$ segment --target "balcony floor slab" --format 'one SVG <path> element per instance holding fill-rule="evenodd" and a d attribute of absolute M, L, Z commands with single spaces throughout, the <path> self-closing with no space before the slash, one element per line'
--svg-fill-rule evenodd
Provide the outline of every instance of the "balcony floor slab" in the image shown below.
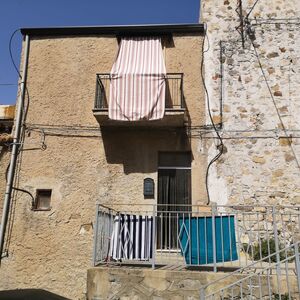
<path fill-rule="evenodd" d="M 166 109 L 164 118 L 160 120 L 156 120 L 148 121 L 150 120 L 134 121 L 118 121 L 109 119 L 108 114 L 108 109 L 94 109 L 93 112 L 94 116 L 98 122 L 101 126 L 120 127 L 120 126 L 125 127 L 183 127 L 186 121 L 186 113 L 185 109 L 169 109 L 171 110 Z"/>

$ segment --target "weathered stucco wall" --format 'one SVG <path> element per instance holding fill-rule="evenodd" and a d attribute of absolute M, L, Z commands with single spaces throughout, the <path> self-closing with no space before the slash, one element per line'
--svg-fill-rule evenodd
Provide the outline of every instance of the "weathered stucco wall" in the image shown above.
<path fill-rule="evenodd" d="M 12 136 L 11 132 L 12 130 L 15 113 L 15 105 L 0 105 L 0 216 L 2 216 L 3 203 L 4 199 L 5 192 L 6 186 L 6 173 L 10 158 L 10 149 L 9 145 L 12 141 Z"/>
<path fill-rule="evenodd" d="M 201 17 L 200 21 L 207 23 L 209 46 L 206 40 L 206 45 L 209 49 L 205 54 L 205 76 L 208 89 L 212 112 L 216 123 L 222 122 L 223 127 L 220 131 L 225 147 L 225 152 L 211 170 L 209 180 L 212 201 L 222 204 L 228 203 L 251 204 L 300 204 L 299 178 L 300 172 L 299 162 L 300 158 L 300 129 L 299 125 L 300 101 L 298 89 L 300 82 L 300 38 L 299 25 L 300 9 L 298 0 L 284 1 L 277 0 L 259 1 L 250 14 L 248 27 L 255 31 L 255 38 L 252 42 L 245 32 L 245 46 L 242 45 L 242 38 L 236 28 L 240 25 L 238 1 L 229 0 L 223 1 L 211 0 L 213 1 L 202 1 Z M 254 5 L 254 0 L 241 0 L 243 17 L 245 17 Z M 209 150 L 211 158 L 216 150 L 213 144 Z M 205 132 L 204 139 L 212 138 L 213 134 Z M 219 112 L 221 106 L 223 113 L 222 121 Z M 214 139 L 216 145 L 218 140 Z"/>
<path fill-rule="evenodd" d="M 6 188 L 5 184 L 6 180 L 6 170 L 9 163 L 10 156 L 10 152 L 8 150 L 6 146 L 0 145 L 0 188 L 0 216 L 2 216 L 3 203 L 5 192 L 5 188 Z"/>
<path fill-rule="evenodd" d="M 0 289 L 25 288 L 42 288 L 73 299 L 85 297 L 87 269 L 91 266 L 92 253 L 93 226 L 96 203 L 155 203 L 155 199 L 147 201 L 143 199 L 143 179 L 149 176 L 157 180 L 157 151 L 193 150 L 192 172 L 194 188 L 193 201 L 203 201 L 204 190 L 205 154 L 197 152 L 198 143 L 195 138 L 190 138 L 185 130 L 165 129 L 145 129 L 141 130 L 120 128 L 112 129 L 100 128 L 92 112 L 95 96 L 96 73 L 110 72 L 118 47 L 116 37 L 77 37 L 35 38 L 31 40 L 28 73 L 28 88 L 30 96 L 30 105 L 26 122 L 26 131 L 23 151 L 20 155 L 19 170 L 16 182 L 17 186 L 30 191 L 35 197 L 36 189 L 52 189 L 51 211 L 31 211 L 31 200 L 28 195 L 18 192 L 14 198 L 12 212 L 13 226 L 9 236 L 8 257 L 2 260 L 0 276 Z M 203 95 L 200 76 L 201 46 L 202 36 L 173 36 L 174 45 L 165 49 L 167 72 L 184 72 L 184 91 L 192 125 L 201 126 L 205 119 Z"/>

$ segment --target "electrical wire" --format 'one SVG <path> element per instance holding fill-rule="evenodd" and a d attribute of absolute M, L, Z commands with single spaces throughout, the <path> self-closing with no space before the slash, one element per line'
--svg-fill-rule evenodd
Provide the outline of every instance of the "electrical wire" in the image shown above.
<path fill-rule="evenodd" d="M 295 25 L 299 26 L 300 24 L 300 22 L 295 23 L 297 22 L 270 22 L 260 21 L 262 22 L 257 22 L 253 24 L 251 24 L 251 26 L 255 26 L 268 25 L 275 25 L 279 24 L 280 25 L 284 25 L 288 26 Z"/>
<path fill-rule="evenodd" d="M 11 35 L 9 41 L 9 52 L 11 61 L 15 70 L 18 75 L 19 79 L 22 80 L 22 76 L 15 62 L 12 51 L 12 45 L 13 39 L 15 35 L 19 30 L 20 32 L 20 28 L 17 28 Z M 26 85 L 25 90 L 27 97 L 27 103 L 26 107 L 23 103 L 23 112 L 24 112 L 22 120 L 23 131 L 24 133 L 24 127 L 28 111 L 30 101 L 29 92 L 27 87 Z M 24 137 L 24 135 L 25 134 L 21 133 L 21 137 Z M 21 149 L 19 149 L 18 153 L 20 153 Z M 23 144 L 22 142 L 21 144 Z M 19 83 L 18 84 L 19 86 Z"/>
<path fill-rule="evenodd" d="M 33 195 L 27 190 L 19 188 L 13 187 L 13 190 L 19 191 L 27 194 L 31 197 L 31 206 L 34 207 L 35 200 Z"/>
<path fill-rule="evenodd" d="M 16 71 L 20 79 L 22 79 L 22 77 L 18 68 L 13 57 L 12 48 L 12 42 L 15 35 L 19 30 L 20 32 L 20 28 L 19 28 L 15 30 L 12 34 L 9 41 L 9 52 L 12 64 L 13 64 L 14 68 Z"/>
<path fill-rule="evenodd" d="M 27 104 L 26 106 L 23 102 L 23 108 L 22 125 L 23 129 L 21 130 L 20 137 L 20 144 L 16 155 L 18 159 L 20 153 L 22 150 L 24 142 L 25 131 L 25 127 L 24 127 L 26 119 L 30 101 L 29 92 L 27 87 L 25 87 L 25 91 L 27 96 Z M 15 62 L 12 51 L 12 42 L 15 35 L 21 29 L 16 29 L 12 34 L 10 37 L 8 46 L 9 50 L 10 58 L 14 68 L 18 75 L 19 80 L 23 80 L 22 76 Z M 8 253 L 8 250 L 10 242 L 11 234 L 13 225 L 14 213 L 14 209 L 13 211 L 10 215 L 9 220 L 9 225 L 5 252 Z M 35 203 L 34 202 L 34 198 L 32 194 L 27 190 L 13 186 L 12 185 L 12 190 L 17 191 L 23 192 L 31 197 L 31 204 Z M 9 163 L 6 169 L 5 178 L 6 176 L 6 183 L 7 181 L 7 176 L 10 165 L 10 163 Z"/>
<path fill-rule="evenodd" d="M 287 133 L 287 131 L 281 116 L 280 114 L 275 100 L 271 89 L 264 70 L 258 53 L 254 44 L 252 40 L 250 38 L 254 51 L 256 57 L 262 74 L 268 90 L 270 95 L 277 114 L 282 128 L 284 132 L 287 139 L 288 139 L 291 150 L 296 161 L 297 165 L 300 171 L 300 165 L 297 157 L 291 142 L 290 140 L 291 138 Z"/>
<path fill-rule="evenodd" d="M 260 0 L 256 0 L 256 1 L 253 5 L 248 13 L 245 18 L 245 20 L 247 20 L 249 16 L 252 12 L 255 7 L 259 1 Z"/>
<path fill-rule="evenodd" d="M 14 68 L 17 73 L 20 80 L 22 80 L 22 76 L 15 62 L 12 51 L 12 42 L 15 35 L 20 29 L 18 28 L 12 33 L 9 42 L 9 50 L 10 58 Z M 26 107 L 24 104 L 23 109 L 24 113 L 22 122 L 23 130 L 24 132 L 25 122 L 26 120 L 29 107 L 30 99 L 29 92 L 27 87 L 26 85 L 25 90 L 27 97 L 27 103 Z M 22 134 L 21 132 L 21 136 L 25 136 Z M 19 151 L 20 153 L 20 148 Z"/>
<path fill-rule="evenodd" d="M 19 69 L 16 64 L 15 60 L 13 56 L 12 49 L 12 42 L 15 35 L 19 30 L 20 32 L 20 28 L 17 28 L 12 34 L 9 41 L 9 50 L 10 58 L 14 68 L 18 75 L 19 79 L 23 80 L 22 79 L 22 76 L 19 70 Z M 29 93 L 27 86 L 26 85 L 25 89 L 27 96 L 27 103 L 26 110 L 24 105 L 23 110 L 24 111 L 25 111 L 23 118 L 23 122 L 22 126 L 24 126 L 27 115 L 30 100 Z"/>
<path fill-rule="evenodd" d="M 32 203 L 32 207 L 34 204 L 34 196 L 28 191 L 24 189 L 13 187 L 11 188 L 14 190 L 23 192 L 27 194 L 31 197 Z M 6 183 L 7 181 L 8 171 L 10 164 L 11 163 L 9 163 L 6 169 L 5 175 Z"/>
<path fill-rule="evenodd" d="M 206 205 L 209 205 L 211 201 L 210 196 L 210 194 L 208 184 L 208 179 L 210 167 L 219 159 L 223 152 L 224 146 L 222 139 L 217 129 L 213 119 L 210 107 L 210 100 L 209 95 L 205 81 L 204 72 L 204 54 L 209 51 L 209 47 L 205 50 L 204 51 L 205 41 L 206 38 L 209 41 L 207 33 L 207 29 L 205 29 L 204 38 L 203 37 L 202 48 L 201 69 L 201 77 L 206 97 L 207 101 L 207 108 L 211 124 L 216 134 L 219 141 L 219 143 L 217 146 L 218 152 L 209 163 L 206 170 L 205 181 L 206 188 L 208 200 Z"/>

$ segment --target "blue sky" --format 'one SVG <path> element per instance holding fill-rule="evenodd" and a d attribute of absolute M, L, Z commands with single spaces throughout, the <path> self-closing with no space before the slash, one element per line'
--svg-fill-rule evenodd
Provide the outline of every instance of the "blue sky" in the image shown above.
<path fill-rule="evenodd" d="M 10 59 L 8 47 L 10 37 L 15 29 L 25 27 L 77 26 L 100 25 L 148 24 L 189 23 L 197 23 L 199 16 L 199 0 L 106 0 L 108 1 L 99 0 L 0 0 L 0 104 L 10 104 L 15 103 L 17 91 L 16 85 L 18 78 Z M 19 62 L 21 40 L 21 34 L 16 34 L 12 44 L 13 55 L 18 66 Z M 5 84 L 15 84 L 13 85 L 3 85 Z"/>

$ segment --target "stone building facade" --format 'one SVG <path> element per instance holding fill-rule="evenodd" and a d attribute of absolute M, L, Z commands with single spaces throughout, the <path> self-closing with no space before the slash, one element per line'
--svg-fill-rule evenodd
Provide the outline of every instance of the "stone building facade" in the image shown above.
<path fill-rule="evenodd" d="M 300 205 L 299 173 L 300 143 L 298 115 L 300 111 L 299 87 L 300 9 L 296 0 L 285 2 L 278 0 L 263 1 L 202 0 L 200 22 L 208 24 L 205 38 L 201 26 L 155 26 L 150 29 L 164 37 L 164 57 L 168 73 L 183 73 L 183 90 L 187 109 L 184 114 L 175 112 L 156 125 L 145 122 L 139 128 L 107 122 L 107 113 L 94 110 L 96 74 L 110 72 L 118 50 L 118 37 L 125 33 L 144 35 L 146 27 L 91 28 L 83 29 L 29 29 L 22 32 L 30 35 L 30 47 L 27 86 L 30 92 L 30 107 L 28 111 L 23 149 L 19 157 L 18 170 L 15 185 L 28 191 L 36 198 L 37 190 L 51 190 L 51 209 L 41 211 L 33 209 L 30 195 L 19 192 L 14 194 L 6 249 L 8 256 L 1 260 L 0 289 L 27 288 L 43 288 L 72 299 L 85 298 L 87 270 L 91 265 L 95 208 L 96 203 L 107 204 L 117 203 L 134 204 L 153 204 L 157 202 L 158 171 L 158 152 L 191 152 L 191 199 L 193 204 L 207 204 L 205 175 L 209 163 L 219 151 L 219 140 L 211 124 L 208 108 L 224 145 L 222 155 L 209 169 L 208 186 L 211 202 L 219 204 L 266 205 Z M 161 271 L 161 294 L 172 299 L 180 288 L 190 291 L 193 297 L 197 297 L 199 285 L 206 284 L 210 275 L 184 273 L 176 274 L 176 284 L 169 283 L 174 275 Z M 125 284 L 129 269 L 117 274 L 112 270 L 95 269 L 91 271 L 89 284 L 93 290 L 94 278 L 103 276 L 107 294 L 120 283 Z M 141 271 L 132 282 L 145 282 L 146 290 L 136 292 L 153 296 L 155 278 L 147 281 Z M 144 178 L 153 178 L 156 191 L 153 198 L 145 199 L 143 193 Z M 208 96 L 205 96 L 201 73 L 202 57 L 204 66 L 203 74 Z M 127 290 L 131 298 L 132 283 L 128 282 Z"/>
<path fill-rule="evenodd" d="M 229 0 L 221 1 L 202 1 L 200 21 L 207 24 L 207 33 L 205 45 L 205 76 L 213 118 L 218 127 L 225 147 L 222 156 L 210 169 L 209 184 L 212 201 L 221 204 L 246 204 L 292 205 L 300 203 L 299 175 L 300 147 L 299 124 L 300 100 L 298 91 L 300 83 L 300 58 L 299 54 L 300 40 L 299 26 L 300 22 L 300 6 L 297 0 L 284 1 L 276 0 L 265 1 L 243 0 L 239 1 Z M 214 139 L 214 144 L 209 151 L 211 158 L 217 151 L 215 145 L 219 143 L 213 131 L 202 131 L 203 139 Z"/>
<path fill-rule="evenodd" d="M 189 151 L 192 155 L 191 171 L 192 203 L 205 203 L 205 166 L 207 159 L 206 154 L 198 152 L 199 139 L 189 137 L 187 129 L 192 126 L 201 127 L 205 121 L 205 104 L 200 72 L 202 54 L 203 26 L 198 25 L 153 26 L 55 29 L 22 29 L 24 35 L 29 34 L 30 40 L 27 86 L 30 97 L 30 103 L 25 124 L 25 133 L 21 151 L 18 158 L 18 169 L 16 175 L 15 186 L 27 190 L 35 200 L 39 191 L 50 191 L 51 200 L 49 209 L 36 209 L 29 194 L 21 192 L 14 193 L 10 216 L 10 224 L 5 247 L 8 256 L 1 259 L 0 289 L 29 288 L 38 288 L 47 290 L 72 299 L 85 298 L 87 269 L 92 266 L 92 257 L 93 231 L 96 203 L 106 204 L 117 203 L 136 204 L 157 203 L 157 189 L 152 199 L 144 199 L 143 190 L 143 182 L 145 178 L 152 178 L 157 188 L 157 172 L 159 152 Z M 143 126 L 123 124 L 112 125 L 102 124 L 101 113 L 94 110 L 96 79 L 96 73 L 109 73 L 118 52 L 118 37 L 125 35 L 142 35 L 150 33 L 163 37 L 163 50 L 167 73 L 183 73 L 183 89 L 186 111 L 171 111 L 170 117 L 175 123 L 169 123 L 168 119 L 152 123 L 143 122 Z"/>

